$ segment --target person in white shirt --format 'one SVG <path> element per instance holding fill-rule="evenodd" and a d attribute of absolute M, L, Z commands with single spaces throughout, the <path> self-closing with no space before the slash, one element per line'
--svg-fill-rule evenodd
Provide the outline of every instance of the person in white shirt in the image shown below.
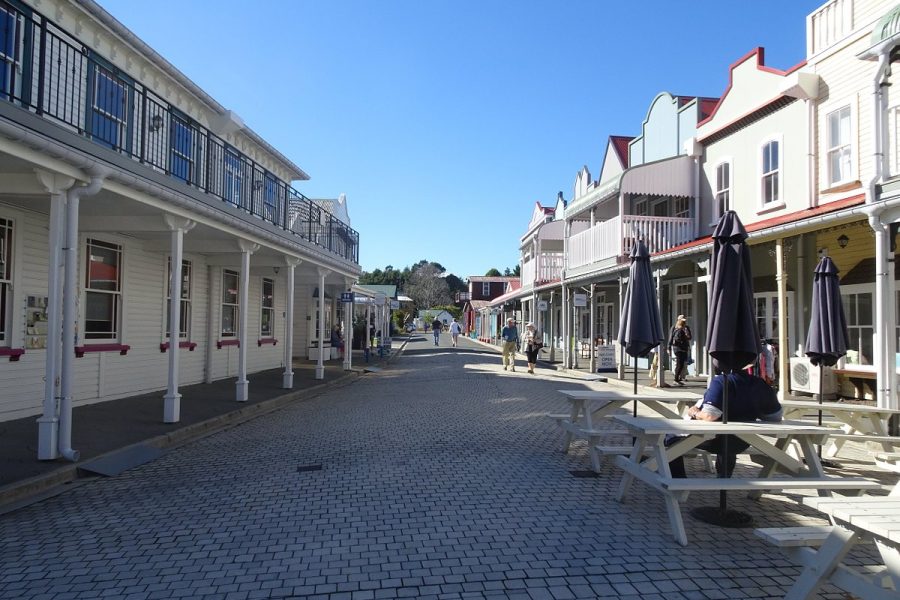
<path fill-rule="evenodd" d="M 457 347 L 458 336 L 463 332 L 461 326 L 454 317 L 449 327 L 449 331 L 451 335 L 452 343 L 452 347 Z"/>

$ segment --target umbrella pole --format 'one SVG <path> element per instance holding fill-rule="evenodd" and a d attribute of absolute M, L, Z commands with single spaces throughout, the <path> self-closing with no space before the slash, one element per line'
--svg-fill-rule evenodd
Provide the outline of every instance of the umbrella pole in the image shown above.
<path fill-rule="evenodd" d="M 638 384 L 637 361 L 637 357 L 634 357 L 634 395 L 637 396 L 638 390 Z M 637 402 L 636 397 L 633 402 L 633 416 L 637 418 Z"/>
<path fill-rule="evenodd" d="M 723 400 L 723 409 L 722 422 L 727 425 L 728 419 L 729 395 L 730 382 L 729 377 L 731 369 L 728 369 L 724 375 Z M 729 435 L 724 435 L 722 441 L 722 448 L 724 459 L 724 474 L 717 474 L 717 477 L 729 478 L 728 467 L 730 463 L 729 456 Z M 723 519 L 727 512 L 727 493 L 724 489 L 720 491 L 720 509 Z"/>

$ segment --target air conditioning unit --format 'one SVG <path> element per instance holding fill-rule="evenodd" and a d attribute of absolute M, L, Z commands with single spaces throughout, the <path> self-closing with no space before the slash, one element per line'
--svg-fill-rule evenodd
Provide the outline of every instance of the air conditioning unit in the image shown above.
<path fill-rule="evenodd" d="M 790 357 L 790 379 L 791 391 L 797 393 L 818 394 L 820 390 L 820 376 L 822 380 L 822 392 L 825 397 L 837 395 L 837 382 L 831 367 L 822 367 L 812 365 L 808 357 Z"/>

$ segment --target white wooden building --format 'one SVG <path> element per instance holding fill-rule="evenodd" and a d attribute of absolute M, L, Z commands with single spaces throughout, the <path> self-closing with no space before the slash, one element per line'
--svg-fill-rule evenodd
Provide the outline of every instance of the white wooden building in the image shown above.
<path fill-rule="evenodd" d="M 331 203 L 313 203 L 290 185 L 309 176 L 91 0 L 0 0 L 0 311 L 0 421 L 38 416 L 39 458 L 78 457 L 70 445 L 72 406 L 160 390 L 160 420 L 179 421 L 180 386 L 236 376 L 235 400 L 246 401 L 255 371 L 284 368 L 284 388 L 293 387 L 292 356 L 305 356 L 306 348 L 344 314 L 337 301 L 359 276 L 359 236 L 349 225 L 345 198 Z M 180 265 L 172 277 L 170 264 Z"/>

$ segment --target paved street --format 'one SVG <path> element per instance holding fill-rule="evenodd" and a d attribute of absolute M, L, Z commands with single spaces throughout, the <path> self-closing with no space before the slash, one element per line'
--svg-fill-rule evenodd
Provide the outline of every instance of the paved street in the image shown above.
<path fill-rule="evenodd" d="M 598 478 L 572 475 L 590 467 L 583 443 L 567 456 L 559 451 L 560 434 L 554 422 L 543 415 L 567 409 L 558 388 L 609 386 L 566 378 L 550 370 L 503 372 L 499 356 L 468 340 L 452 350 L 447 335 L 436 348 L 427 337 L 410 342 L 388 368 L 286 408 L 179 448 L 158 460 L 115 477 L 76 484 L 70 492 L 0 517 L 0 598 L 238 598 L 309 597 L 363 599 L 409 597 L 454 598 L 780 598 L 799 570 L 747 529 L 721 529 L 685 518 L 691 544 L 683 549 L 673 541 L 660 497 L 639 484 L 626 505 L 612 500 L 619 474 L 608 464 Z M 791 495 L 768 495 L 756 503 L 734 493 L 731 506 L 752 513 L 760 525 L 824 523 Z M 697 503 L 714 504 L 717 494 L 696 494 Z M 848 598 L 833 587 L 822 598 Z"/>

